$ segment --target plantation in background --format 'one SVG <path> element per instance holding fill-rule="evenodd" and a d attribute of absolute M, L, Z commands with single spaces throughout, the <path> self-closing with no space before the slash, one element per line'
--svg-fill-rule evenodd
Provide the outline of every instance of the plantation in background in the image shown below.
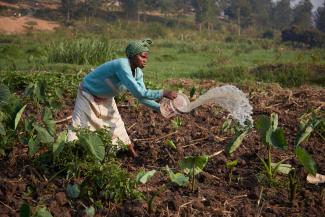
<path fill-rule="evenodd" d="M 279 35 L 268 37 L 247 31 L 237 35 L 238 29 L 231 23 L 226 23 L 215 30 L 195 30 L 191 20 L 182 19 L 175 21 L 174 25 L 164 25 L 159 22 L 140 23 L 120 20 L 108 23 L 100 19 L 93 18 L 86 21 L 76 21 L 68 28 L 63 27 L 51 33 L 31 31 L 23 35 L 0 35 L 0 214 L 6 216 L 144 216 L 322 216 L 324 212 L 324 184 L 314 185 L 305 181 L 308 174 L 325 174 L 325 126 L 324 115 L 325 55 L 324 48 L 312 48 L 300 41 L 283 43 Z M 253 124 L 245 128 L 241 127 L 230 118 L 227 113 L 215 105 L 204 105 L 187 114 L 180 115 L 170 120 L 163 119 L 161 115 L 141 105 L 127 93 L 115 98 L 129 134 L 140 157 L 132 158 L 122 150 L 118 152 L 111 142 L 111 136 L 105 129 L 94 132 L 86 130 L 77 130 L 78 141 L 66 143 L 66 133 L 71 121 L 65 119 L 71 114 L 78 86 L 84 76 L 98 65 L 112 59 L 125 56 L 124 50 L 128 40 L 151 37 L 154 43 L 150 52 L 148 66 L 143 70 L 147 88 L 170 88 L 186 94 L 193 100 L 213 87 L 228 83 L 235 85 L 246 93 L 253 107 Z M 181 28 L 177 22 L 184 23 Z"/>

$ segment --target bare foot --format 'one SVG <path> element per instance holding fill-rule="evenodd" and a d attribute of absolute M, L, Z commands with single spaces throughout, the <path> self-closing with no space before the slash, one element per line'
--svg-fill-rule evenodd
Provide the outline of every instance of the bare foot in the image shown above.
<path fill-rule="evenodd" d="M 128 147 L 128 149 L 130 153 L 132 156 L 133 157 L 137 157 L 138 156 L 135 150 L 134 149 L 134 145 L 133 144 L 129 144 Z"/>

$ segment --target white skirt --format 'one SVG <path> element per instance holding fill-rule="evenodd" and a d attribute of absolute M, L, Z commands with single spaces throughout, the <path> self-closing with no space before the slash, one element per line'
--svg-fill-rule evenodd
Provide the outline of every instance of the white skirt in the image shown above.
<path fill-rule="evenodd" d="M 87 92 L 79 88 L 78 91 L 74 109 L 72 116 L 72 126 L 75 128 L 87 128 L 92 131 L 106 127 L 112 135 L 112 141 L 113 145 L 121 146 L 120 145 L 121 140 L 126 146 L 132 143 L 128 135 L 123 122 L 120 115 L 115 102 L 114 97 L 108 98 L 99 102 L 95 102 L 94 97 Z M 68 130 L 68 136 L 67 140 L 72 141 L 78 139 L 75 132 L 72 130 Z"/>

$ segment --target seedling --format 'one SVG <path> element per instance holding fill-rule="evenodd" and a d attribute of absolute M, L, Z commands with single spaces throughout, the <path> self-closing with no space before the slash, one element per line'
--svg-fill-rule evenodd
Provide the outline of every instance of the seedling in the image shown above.
<path fill-rule="evenodd" d="M 194 191 L 195 183 L 195 176 L 200 173 L 201 173 L 203 169 L 207 163 L 209 158 L 209 156 L 205 155 L 201 156 L 192 156 L 186 157 L 182 160 L 179 163 L 180 167 L 183 171 L 186 174 L 190 176 L 191 182 L 191 190 Z"/>
<path fill-rule="evenodd" d="M 172 149 L 176 150 L 177 148 L 174 142 L 172 141 L 174 140 L 169 139 L 166 141 L 166 145 Z"/>
<path fill-rule="evenodd" d="M 287 160 L 288 159 L 280 160 L 274 168 L 272 165 L 272 157 L 271 153 L 272 147 L 280 148 L 281 149 L 285 149 L 287 148 L 287 144 L 284 137 L 284 133 L 283 129 L 279 128 L 278 127 L 278 115 L 274 113 L 272 113 L 270 119 L 268 117 L 264 116 L 260 116 L 256 122 L 256 127 L 259 132 L 263 142 L 265 145 L 267 149 L 268 155 L 266 162 L 262 157 L 258 156 L 261 161 L 262 165 L 263 165 L 264 171 L 267 175 L 269 179 L 269 181 L 273 181 L 273 179 L 276 174 L 279 167 L 283 162 Z"/>
<path fill-rule="evenodd" d="M 179 127 L 181 127 L 183 123 L 182 124 L 182 119 L 179 117 L 177 117 L 171 121 L 172 126 L 174 130 L 178 130 Z"/>
<path fill-rule="evenodd" d="M 228 178 L 229 176 L 229 185 L 231 185 L 233 176 L 233 169 L 237 166 L 238 162 L 237 160 L 232 160 L 234 161 L 227 161 L 226 166 L 227 169 L 230 170 L 229 174 Z"/>

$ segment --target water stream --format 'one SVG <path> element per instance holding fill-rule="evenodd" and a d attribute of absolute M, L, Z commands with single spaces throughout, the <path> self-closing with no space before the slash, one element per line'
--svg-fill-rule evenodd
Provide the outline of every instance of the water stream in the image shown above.
<path fill-rule="evenodd" d="M 187 106 L 182 108 L 181 112 L 189 112 L 194 109 L 204 104 L 209 104 L 214 103 L 230 113 L 231 116 L 235 119 L 243 126 L 245 126 L 246 120 L 253 124 L 252 113 L 252 107 L 249 102 L 249 101 L 244 93 L 236 87 L 232 85 L 225 85 L 220 87 L 216 87 L 209 90 L 204 94 L 198 97 L 195 101 L 191 102 Z"/>

